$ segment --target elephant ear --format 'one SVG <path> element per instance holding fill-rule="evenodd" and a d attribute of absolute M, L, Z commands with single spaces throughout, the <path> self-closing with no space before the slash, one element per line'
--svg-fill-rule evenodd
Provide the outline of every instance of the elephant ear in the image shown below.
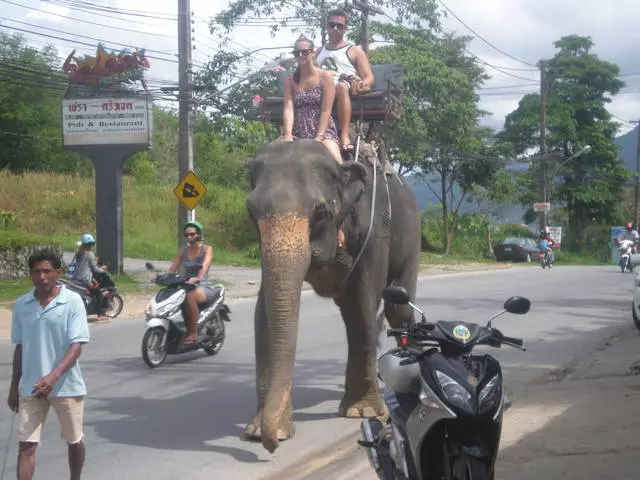
<path fill-rule="evenodd" d="M 367 171 L 363 164 L 353 161 L 349 161 L 342 164 L 343 175 L 342 205 L 337 217 L 336 222 L 338 226 L 342 225 L 348 212 L 359 200 L 366 189 L 366 185 Z"/>

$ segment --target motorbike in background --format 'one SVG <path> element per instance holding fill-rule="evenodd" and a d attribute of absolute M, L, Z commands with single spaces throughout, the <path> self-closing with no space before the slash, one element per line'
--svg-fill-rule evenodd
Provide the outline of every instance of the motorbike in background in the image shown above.
<path fill-rule="evenodd" d="M 538 259 L 540 263 L 542 269 L 544 269 L 548 267 L 550 270 L 552 267 L 551 256 L 551 252 L 547 249 L 540 249 L 538 255 Z"/>
<path fill-rule="evenodd" d="M 196 286 L 187 283 L 187 278 L 176 274 L 164 274 L 156 276 L 155 283 L 164 287 L 157 292 L 149 303 L 145 310 L 145 324 L 146 330 L 142 340 L 142 358 L 149 368 L 156 368 L 162 365 L 169 354 L 180 354 L 202 349 L 209 355 L 215 355 L 220 351 L 225 339 L 225 323 L 230 321 L 230 309 L 225 303 L 225 290 L 223 285 L 214 285 L 214 294 L 210 300 L 203 304 L 199 305 L 200 315 L 197 322 L 198 340 L 192 344 L 183 344 L 187 333 L 185 320 L 186 316 L 185 303 L 187 293 Z M 147 269 L 153 269 L 153 265 L 147 264 Z"/>
<path fill-rule="evenodd" d="M 103 315 L 109 318 L 116 318 L 122 311 L 124 304 L 123 298 L 119 294 L 116 284 L 107 270 L 93 275 L 92 286 L 89 288 L 79 285 L 70 280 L 59 278 L 59 281 L 72 291 L 79 294 L 84 302 L 87 315 L 98 315 L 101 309 L 97 297 L 93 291 L 99 289 L 102 294 L 104 309 Z M 66 274 L 70 275 L 69 270 Z"/>
<path fill-rule="evenodd" d="M 511 297 L 504 303 L 504 310 L 491 318 L 486 326 L 468 322 L 441 321 L 429 323 L 420 309 L 411 303 L 407 293 L 403 287 L 387 287 L 382 294 L 385 302 L 391 304 L 406 304 L 422 315 L 422 321 L 387 331 L 388 336 L 394 336 L 400 345 L 383 354 L 378 360 L 378 376 L 381 382 L 381 391 L 389 413 L 385 424 L 376 418 L 365 418 L 361 424 L 362 440 L 358 443 L 367 449 L 368 459 L 381 480 L 490 480 L 494 478 L 494 467 L 499 447 L 503 413 L 510 406 L 503 389 L 503 377 L 500 363 L 489 354 L 473 355 L 475 346 L 486 345 L 497 348 L 507 345 L 523 350 L 523 339 L 507 337 L 491 325 L 493 319 L 506 312 L 523 315 L 529 311 L 531 302 L 523 297 Z"/>
<path fill-rule="evenodd" d="M 633 265 L 631 261 L 632 249 L 635 243 L 634 241 L 630 240 L 620 240 L 618 244 L 618 248 L 620 255 L 619 265 L 622 273 L 625 273 L 628 269 L 629 273 L 633 271 Z"/>

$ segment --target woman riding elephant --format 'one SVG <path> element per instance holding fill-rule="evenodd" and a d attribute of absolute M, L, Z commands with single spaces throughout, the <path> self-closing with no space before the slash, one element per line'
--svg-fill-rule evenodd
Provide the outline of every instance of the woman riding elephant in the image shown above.
<path fill-rule="evenodd" d="M 420 216 L 416 201 L 408 185 L 396 175 L 385 176 L 383 169 L 371 167 L 377 163 L 372 148 L 368 157 L 364 147 L 362 159 L 339 164 L 319 141 L 301 140 L 294 142 L 276 142 L 266 145 L 248 164 L 251 189 L 247 202 L 249 213 L 257 227 L 260 246 L 262 279 L 255 311 L 256 380 L 258 397 L 257 414 L 246 427 L 247 436 L 261 439 L 265 448 L 271 452 L 276 449 L 280 440 L 291 438 L 294 434 L 291 394 L 302 283 L 307 280 L 319 295 L 335 299 L 346 327 L 348 354 L 344 395 L 338 411 L 345 417 L 377 416 L 385 413 L 376 378 L 376 312 L 380 304 L 382 289 L 391 284 L 403 285 L 413 300 L 415 294 L 420 250 Z M 413 316 L 409 307 L 385 305 L 385 315 L 390 324 L 398 327 Z M 346 239 L 343 250 L 335 247 L 340 228 L 345 229 Z"/>
<path fill-rule="evenodd" d="M 286 79 L 283 102 L 283 136 L 278 140 L 285 141 L 290 141 L 302 139 L 314 139 L 326 147 L 339 164 L 343 161 L 338 142 L 338 134 L 335 122 L 331 114 L 335 98 L 335 86 L 332 74 L 318 67 L 315 63 L 314 43 L 310 40 L 302 37 L 295 43 L 293 52 L 298 65 L 292 76 Z M 337 240 L 339 247 L 343 247 L 345 239 L 343 230 L 339 229 Z"/>

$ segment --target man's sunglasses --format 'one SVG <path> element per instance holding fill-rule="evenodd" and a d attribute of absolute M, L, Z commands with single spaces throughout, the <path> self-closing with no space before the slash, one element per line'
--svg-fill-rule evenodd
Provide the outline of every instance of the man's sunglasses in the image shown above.
<path fill-rule="evenodd" d="M 343 30 L 346 26 L 345 24 L 333 22 L 328 22 L 328 27 L 331 29 L 336 29 Z"/>
<path fill-rule="evenodd" d="M 306 56 L 310 55 L 313 51 L 312 49 L 296 49 L 294 50 L 293 51 L 293 55 L 296 57 L 302 56 Z"/>

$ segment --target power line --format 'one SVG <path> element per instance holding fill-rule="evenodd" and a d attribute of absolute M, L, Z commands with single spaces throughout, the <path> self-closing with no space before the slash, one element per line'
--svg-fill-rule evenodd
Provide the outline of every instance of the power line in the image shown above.
<path fill-rule="evenodd" d="M 68 32 L 39 25 L 23 21 L 15 20 L 0 16 L 0 19 L 32 27 L 64 34 L 71 34 Z M 79 34 L 72 34 L 78 37 L 96 41 L 100 42 L 104 41 L 104 42 L 122 46 L 130 48 L 136 48 L 135 46 L 128 44 L 106 40 L 102 40 L 95 37 L 88 36 Z M 156 53 L 164 55 L 172 55 L 159 50 L 145 49 L 147 51 Z M 11 28 L 10 26 L 6 26 L 7 28 Z"/>
<path fill-rule="evenodd" d="M 502 66 L 498 67 L 487 62 L 476 55 L 472 53 L 463 45 L 462 48 L 467 54 L 474 58 L 478 61 L 487 66 L 503 74 L 517 79 L 529 82 L 533 82 L 533 80 L 528 78 L 523 77 L 504 71 L 505 70 L 520 70 Z M 440 33 L 445 36 L 448 40 L 453 41 L 452 35 L 448 33 L 443 31 L 441 27 L 436 27 L 436 31 Z M 385 13 L 386 17 L 399 26 L 404 27 L 401 22 L 399 22 L 391 17 L 391 16 Z"/>
<path fill-rule="evenodd" d="M 66 7 L 87 12 L 88 13 L 96 12 L 101 13 L 113 13 L 121 15 L 134 16 L 145 18 L 149 18 L 161 20 L 174 21 L 178 20 L 176 16 L 167 16 L 169 14 L 162 14 L 166 16 L 159 16 L 157 13 L 153 15 L 141 13 L 135 13 L 135 11 L 131 11 L 125 12 L 115 7 L 103 5 L 94 4 L 86 2 L 80 2 L 72 0 L 41 0 L 54 5 Z"/>
<path fill-rule="evenodd" d="M 534 64 L 524 61 L 504 51 L 496 46 L 492 43 L 487 40 L 479 34 L 472 28 L 467 24 L 448 7 L 442 0 L 438 0 L 439 3 L 455 18 L 464 26 L 475 35 L 480 39 L 500 53 L 518 62 L 532 67 L 536 67 Z M 522 71 L 539 71 L 535 68 L 535 70 L 529 69 L 522 69 Z"/>
<path fill-rule="evenodd" d="M 172 38 L 171 36 L 164 34 L 151 32 L 147 32 L 140 30 L 130 29 L 122 27 L 118 27 L 104 23 L 93 22 L 88 20 L 80 19 L 32 7 L 28 7 L 10 0 L 0 0 L 0 2 L 6 3 L 32 11 L 37 11 L 61 18 L 67 19 L 92 25 L 135 33 L 166 38 Z"/>

